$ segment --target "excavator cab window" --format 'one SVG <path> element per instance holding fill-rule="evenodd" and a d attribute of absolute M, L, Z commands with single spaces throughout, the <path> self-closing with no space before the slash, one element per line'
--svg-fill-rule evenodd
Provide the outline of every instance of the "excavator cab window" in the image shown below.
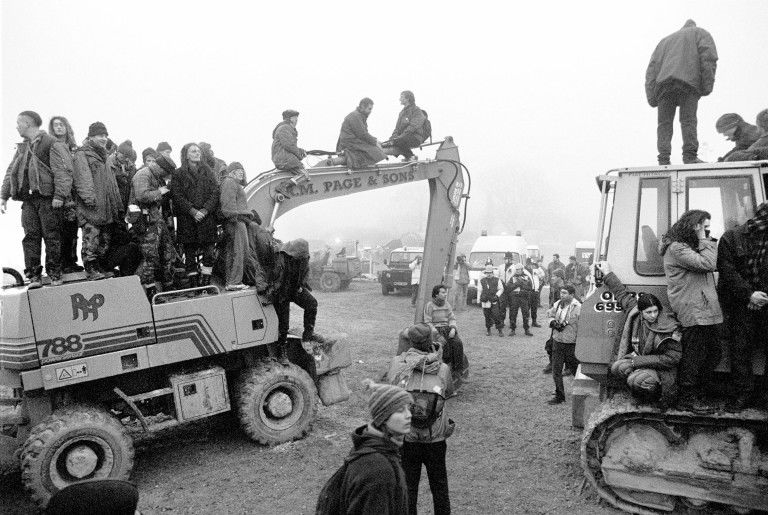
<path fill-rule="evenodd" d="M 705 210 L 711 214 L 711 237 L 720 238 L 724 232 L 744 223 L 754 216 L 756 200 L 751 176 L 728 176 L 726 177 L 690 177 L 686 179 L 686 197 L 687 201 L 686 210 L 695 209 Z"/>
<path fill-rule="evenodd" d="M 670 226 L 671 199 L 670 194 L 670 177 L 661 178 L 646 178 L 640 180 L 640 193 L 636 232 L 636 244 L 634 264 L 636 272 L 643 276 L 664 276 L 663 261 L 658 251 L 659 240 L 668 230 Z"/>

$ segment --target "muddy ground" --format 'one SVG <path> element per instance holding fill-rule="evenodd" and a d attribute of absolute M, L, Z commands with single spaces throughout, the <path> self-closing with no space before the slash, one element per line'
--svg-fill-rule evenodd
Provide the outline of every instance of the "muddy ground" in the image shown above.
<path fill-rule="evenodd" d="M 398 331 L 412 322 L 413 314 L 408 295 L 382 296 L 379 283 L 354 281 L 347 292 L 316 294 L 320 304 L 318 331 L 347 333 L 355 363 L 344 373 L 353 392 L 350 401 L 333 407 L 320 407 L 313 430 L 306 439 L 270 448 L 256 445 L 244 436 L 231 413 L 165 433 L 138 446 L 132 480 L 139 486 L 141 513 L 245 513 L 286 514 L 313 513 L 319 491 L 350 449 L 350 432 L 365 421 L 367 411 L 360 380 L 377 377 L 387 366 L 396 346 Z M 449 440 L 447 461 L 453 513 L 619 513 L 603 504 L 589 487 L 581 491 L 583 477 L 579 463 L 580 431 L 571 428 L 571 401 L 554 407 L 546 404 L 553 390 L 552 377 L 541 373 L 546 357 L 542 348 L 549 329 L 533 329 L 535 337 L 486 336 L 481 309 L 472 307 L 458 315 L 459 327 L 471 365 L 471 380 L 447 404 L 451 418 L 456 421 L 457 430 Z M 4 513 L 28 513 L 34 509 L 25 498 L 17 477 L 0 483 L 0 510 Z M 432 513 L 431 496 L 424 471 L 418 506 L 420 513 Z M 300 310 L 294 309 L 294 321 L 300 320 Z M 572 378 L 566 378 L 567 392 Z"/>

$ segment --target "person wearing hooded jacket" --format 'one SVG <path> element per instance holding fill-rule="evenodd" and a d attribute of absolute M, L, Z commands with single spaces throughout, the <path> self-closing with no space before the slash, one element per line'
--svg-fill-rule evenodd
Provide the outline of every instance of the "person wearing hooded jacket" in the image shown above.
<path fill-rule="evenodd" d="M 721 357 L 717 326 L 724 321 L 716 290 L 714 274 L 716 267 L 717 252 L 716 243 L 708 236 L 711 214 L 701 210 L 689 210 L 683 214 L 659 242 L 659 253 L 663 258 L 664 271 L 667 281 L 667 293 L 670 304 L 682 326 L 682 342 L 683 352 L 678 371 L 678 381 L 680 392 L 678 405 L 682 409 L 701 412 L 711 410 L 701 399 L 702 389 L 709 380 Z"/>
<path fill-rule="evenodd" d="M 679 116 L 683 140 L 683 162 L 687 164 L 701 162 L 698 158 L 697 120 L 696 115 L 699 98 L 710 94 L 713 89 L 718 57 L 714 41 L 709 32 L 696 26 L 695 21 L 688 19 L 681 29 L 664 38 L 659 42 L 652 55 L 646 73 L 645 87 L 647 99 L 650 106 L 658 108 L 657 145 L 659 165 L 670 165 L 671 143 L 675 110 L 680 107 Z"/>
<path fill-rule="evenodd" d="M 682 355 L 680 324 L 673 315 L 665 312 L 658 298 L 650 294 L 642 294 L 638 297 L 633 295 L 613 272 L 608 262 L 601 262 L 598 266 L 603 273 L 605 284 L 626 313 L 615 357 L 610 369 L 612 375 L 626 382 L 633 393 L 645 397 L 659 397 L 662 406 L 669 407 L 675 402 L 677 389 L 676 382 L 677 367 Z"/>
<path fill-rule="evenodd" d="M 735 412 L 759 400 L 768 406 L 768 374 L 763 374 L 761 387 L 755 388 L 755 381 L 752 375 L 752 352 L 760 346 L 767 350 L 766 339 L 768 332 L 768 202 L 763 202 L 758 208 L 754 216 L 745 223 L 725 232 L 719 242 L 717 260 L 719 279 L 717 287 L 724 314 L 727 331 L 730 337 L 730 352 L 731 376 L 736 391 L 733 399 L 727 408 Z"/>
<path fill-rule="evenodd" d="M 301 160 L 307 155 L 305 150 L 297 146 L 298 140 L 298 132 L 296 128 L 299 112 L 289 109 L 282 113 L 283 120 L 274 128 L 272 133 L 273 141 L 271 149 L 273 163 L 277 169 L 290 172 L 293 176 L 289 181 L 279 184 L 275 191 L 290 198 L 291 194 L 288 188 L 310 180 L 309 175 Z"/>
<path fill-rule="evenodd" d="M 181 166 L 174 172 L 170 186 L 174 213 L 177 219 L 176 242 L 184 247 L 184 262 L 188 277 L 195 283 L 195 279 L 199 279 L 199 284 L 204 286 L 209 284 L 215 257 L 215 245 L 217 237 L 217 224 L 215 213 L 219 203 L 219 188 L 218 183 L 211 170 L 202 158 L 202 151 L 197 143 L 187 143 L 181 150 Z M 197 256 L 200 252 L 202 258 L 198 272 Z"/>
<path fill-rule="evenodd" d="M 735 113 L 725 113 L 716 121 L 716 128 L 717 132 L 725 136 L 727 140 L 734 142 L 735 146 L 723 156 L 717 159 L 719 162 L 726 161 L 734 152 L 748 149 L 760 136 L 760 132 L 757 126 L 748 123 L 739 115 Z"/>
<path fill-rule="evenodd" d="M 95 122 L 89 126 L 88 137 L 82 147 L 77 150 L 74 157 L 75 173 L 75 184 L 82 183 L 82 188 L 78 190 L 78 216 L 82 231 L 82 259 L 89 280 L 96 280 L 105 278 L 103 262 L 108 251 L 111 238 L 111 225 L 122 220 L 124 215 L 120 194 L 115 176 L 107 166 L 108 154 L 107 146 L 108 134 L 106 127 L 100 122 Z M 94 205 L 89 205 L 89 199 L 94 199 Z"/>

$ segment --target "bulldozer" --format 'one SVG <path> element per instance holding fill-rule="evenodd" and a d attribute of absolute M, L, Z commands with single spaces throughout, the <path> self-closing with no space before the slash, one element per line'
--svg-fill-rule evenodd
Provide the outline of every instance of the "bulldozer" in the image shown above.
<path fill-rule="evenodd" d="M 331 346 L 316 346 L 290 334 L 287 366 L 277 361 L 277 316 L 273 305 L 252 288 L 229 293 L 217 277 L 210 285 L 162 292 L 148 298 L 136 275 L 96 281 L 67 281 L 62 286 L 27 289 L 17 271 L 8 271 L 12 283 L 0 290 L 0 474 L 21 470 L 22 484 L 36 504 L 44 509 L 53 493 L 79 481 L 108 478 L 128 479 L 134 466 L 134 438 L 234 410 L 243 431 L 258 444 L 275 445 L 306 436 L 317 414 L 317 397 L 326 405 L 346 400 L 350 395 L 342 371 L 351 364 L 350 350 L 343 338 Z M 383 164 L 355 171 L 339 166 L 313 167 L 309 181 L 296 187 L 289 198 L 275 190 L 292 175 L 278 170 L 259 175 L 245 186 L 249 209 L 268 216 L 269 225 L 288 211 L 306 203 L 423 180 L 429 183 L 430 201 L 423 276 L 430 283 L 450 282 L 462 202 L 466 210 L 465 167 L 459 160 L 458 148 L 450 137 L 439 143 L 435 159 Z M 429 293 L 425 288 L 415 316 L 419 320 Z"/>
<path fill-rule="evenodd" d="M 615 386 L 609 376 L 610 365 L 616 358 L 624 314 L 607 287 L 595 283 L 582 305 L 575 353 L 581 364 L 581 372 L 600 383 L 600 403 L 585 426 L 581 446 L 581 462 L 586 478 L 604 500 L 627 512 L 640 514 L 724 510 L 739 513 L 768 509 L 768 411 L 752 408 L 733 413 L 726 411 L 715 396 L 710 399 L 714 412 L 709 415 L 672 408 L 668 409 L 632 397 L 623 387 Z M 596 178 L 602 196 L 594 256 L 610 263 L 613 270 L 631 292 L 654 294 L 669 311 L 663 262 L 658 250 L 658 241 L 685 211 L 698 208 L 711 213 L 711 236 L 718 238 L 727 230 L 744 223 L 754 214 L 756 206 L 765 201 L 768 182 L 768 161 L 615 169 Z M 727 334 L 720 334 L 724 357 L 717 370 L 717 383 L 726 388 L 728 384 Z M 766 374 L 764 353 L 758 349 L 752 359 L 755 376 Z"/>

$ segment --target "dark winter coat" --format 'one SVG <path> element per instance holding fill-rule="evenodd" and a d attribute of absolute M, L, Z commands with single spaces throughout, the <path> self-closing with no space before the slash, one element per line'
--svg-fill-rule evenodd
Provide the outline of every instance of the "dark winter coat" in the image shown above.
<path fill-rule="evenodd" d="M 37 135 L 31 140 L 25 140 L 17 145 L 16 151 L 3 180 L 0 197 L 5 200 L 12 198 L 16 200 L 23 200 L 28 196 L 30 191 L 35 192 L 44 197 L 52 197 L 58 200 L 64 200 L 70 196 L 72 181 L 70 173 L 71 159 L 69 151 L 65 145 L 43 131 L 39 131 Z M 26 183 L 27 189 L 23 190 Z"/>
<path fill-rule="evenodd" d="M 586 284 L 589 271 L 587 267 L 577 262 L 576 264 L 570 263 L 565 267 L 565 284 L 573 285 L 574 287 Z"/>
<path fill-rule="evenodd" d="M 283 170 L 289 170 L 297 168 L 304 168 L 301 160 L 306 156 L 306 152 L 297 146 L 298 136 L 297 129 L 288 121 L 283 121 L 275 127 L 272 134 L 273 140 L 271 149 L 272 153 L 272 160 L 276 168 Z"/>
<path fill-rule="evenodd" d="M 223 218 L 227 220 L 235 220 L 239 217 L 250 217 L 251 213 L 247 205 L 247 201 L 242 184 L 233 177 L 226 176 L 222 181 L 220 187 L 220 212 Z"/>
<path fill-rule="evenodd" d="M 699 240 L 699 251 L 693 249 L 687 244 L 680 242 L 672 242 L 663 237 L 659 245 L 659 252 L 663 257 L 664 269 L 667 280 L 667 291 L 670 304 L 683 327 L 714 325 L 722 323 L 723 317 L 717 295 L 714 274 L 716 267 L 717 252 L 716 243 L 708 239 Z"/>
<path fill-rule="evenodd" d="M 276 262 L 282 243 L 273 237 L 271 233 L 254 222 L 247 224 L 251 255 L 255 256 L 258 266 L 254 272 L 255 276 L 251 278 L 254 285 L 259 293 L 263 293 L 269 296 L 273 296 L 275 286 L 276 268 Z"/>
<path fill-rule="evenodd" d="M 97 226 L 103 226 L 123 219 L 123 204 L 115 176 L 107 166 L 107 150 L 89 139 L 77 150 L 74 157 L 75 181 L 79 221 L 81 225 L 87 223 Z M 93 199 L 94 204 L 92 207 L 88 205 L 89 199 Z"/>
<path fill-rule="evenodd" d="M 753 125 L 742 120 L 738 122 L 736 131 L 734 135 L 735 139 L 734 140 L 735 146 L 720 159 L 723 161 L 733 161 L 737 159 L 731 158 L 732 154 L 739 151 L 746 150 L 752 146 L 760 137 L 760 132 L 757 126 Z"/>
<path fill-rule="evenodd" d="M 707 96 L 712 92 L 713 88 L 718 57 L 714 40 L 706 30 L 696 27 L 695 22 L 688 20 L 681 29 L 666 37 L 659 42 L 651 57 L 646 73 L 645 87 L 648 102 L 653 107 L 658 106 L 660 89 L 673 82 L 683 83 L 699 96 Z"/>
<path fill-rule="evenodd" d="M 508 281 L 506 289 L 509 295 L 516 296 L 528 297 L 533 289 L 531 279 L 524 273 L 520 275 L 515 275 Z"/>
<path fill-rule="evenodd" d="M 386 156 L 383 151 L 377 144 L 377 140 L 368 131 L 367 120 L 367 116 L 357 109 L 346 116 L 342 124 L 339 138 L 337 144 L 337 151 L 345 151 L 348 167 L 354 169 L 362 168 L 373 165 L 386 158 Z"/>
<path fill-rule="evenodd" d="M 275 259 L 274 286 L 274 299 L 276 303 L 291 301 L 301 288 L 312 291 L 308 284 L 309 265 L 309 256 L 308 243 L 302 239 L 296 239 L 283 244 Z"/>
<path fill-rule="evenodd" d="M 421 143 L 426 139 L 424 124 L 427 118 L 422 110 L 415 105 L 407 105 L 399 113 L 395 128 L 390 139 L 412 134 L 418 137 Z"/>
<path fill-rule="evenodd" d="M 719 242 L 717 256 L 717 268 L 719 275 L 717 290 L 724 309 L 729 312 L 740 311 L 746 311 L 751 295 L 756 291 L 768 292 L 768 267 L 762 267 L 759 284 L 752 284 L 747 276 L 748 264 L 748 258 L 756 253 L 760 241 L 747 230 L 747 225 L 743 224 L 725 232 Z"/>
<path fill-rule="evenodd" d="M 196 171 L 187 166 L 182 166 L 173 173 L 170 187 L 173 204 L 174 213 L 177 218 L 177 242 L 183 245 L 208 245 L 216 242 L 217 230 L 217 224 L 215 214 L 219 201 L 219 192 L 218 181 L 208 166 L 201 162 Z M 205 210 L 207 214 L 201 222 L 196 222 L 193 214 L 195 210 Z"/>
<path fill-rule="evenodd" d="M 341 514 L 354 515 L 391 515 L 408 515 L 408 504 L 407 487 L 400 457 L 400 447 L 390 440 L 369 432 L 368 426 L 361 426 L 352 433 L 353 449 L 348 456 L 355 458 L 348 465 L 341 487 Z"/>
<path fill-rule="evenodd" d="M 676 393 L 675 384 L 678 364 L 682 356 L 682 350 L 680 324 L 673 316 L 663 311 L 659 314 L 659 318 L 652 325 L 645 321 L 637 307 L 637 299 L 630 293 L 615 274 L 611 272 L 605 276 L 605 284 L 627 314 L 624 320 L 623 329 L 614 349 L 614 360 L 621 359 L 634 352 L 636 355 L 632 357 L 635 369 L 647 368 L 656 370 L 660 378 L 662 401 L 674 399 Z"/>
<path fill-rule="evenodd" d="M 733 150 L 725 161 L 744 161 L 768 159 L 768 133 L 755 140 L 746 150 Z"/>
<path fill-rule="evenodd" d="M 135 165 L 127 165 L 119 163 L 115 153 L 108 155 L 107 162 L 107 168 L 114 174 L 122 202 L 122 211 L 126 213 L 129 202 L 132 184 L 132 180 L 137 171 Z"/>

